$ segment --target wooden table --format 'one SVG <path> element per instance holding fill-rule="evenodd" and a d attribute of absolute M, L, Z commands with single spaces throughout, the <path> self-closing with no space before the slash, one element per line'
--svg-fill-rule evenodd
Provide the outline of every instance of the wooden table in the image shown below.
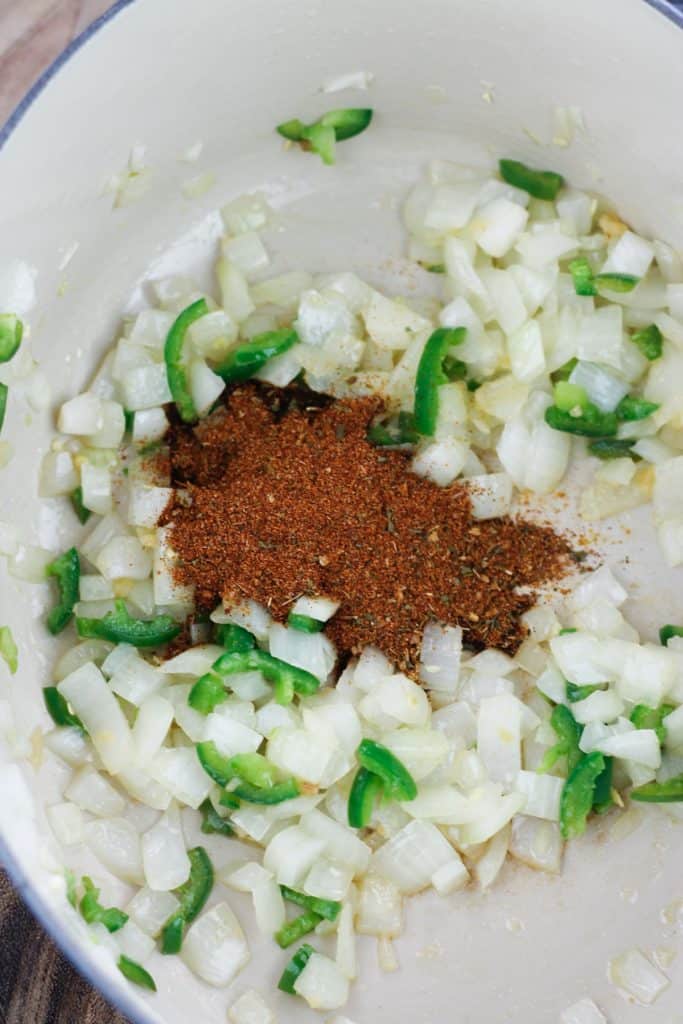
<path fill-rule="evenodd" d="M 13 890 L 6 876 L 0 871 L 0 1024 L 128 1024 L 77 973 L 45 934 Z M 113 0 L 0 0 L 0 125 L 4 121 L 42 70 L 53 60 L 69 41 L 109 7 Z"/>

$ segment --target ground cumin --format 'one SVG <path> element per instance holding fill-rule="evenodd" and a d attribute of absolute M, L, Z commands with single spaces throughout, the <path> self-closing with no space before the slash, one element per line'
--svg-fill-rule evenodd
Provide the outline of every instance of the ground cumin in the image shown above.
<path fill-rule="evenodd" d="M 476 648 L 492 646 L 514 653 L 525 633 L 519 616 L 534 603 L 536 587 L 559 578 L 568 568 L 571 554 L 567 542 L 550 528 L 507 517 L 488 521 L 474 520 L 466 487 L 457 483 L 443 489 L 409 472 L 410 453 L 376 448 L 366 441 L 366 427 L 383 405 L 377 397 L 332 401 L 320 396 L 247 384 L 232 390 L 224 406 L 195 428 L 176 425 L 170 433 L 172 480 L 181 493 L 164 516 L 172 528 L 172 545 L 180 556 L 177 579 L 195 586 L 197 606 L 210 610 L 222 598 L 229 606 L 249 597 L 267 606 L 275 619 L 284 620 L 292 603 L 302 594 L 331 596 L 341 604 L 326 630 L 342 655 L 374 643 L 402 668 L 412 668 L 418 658 L 423 626 L 430 620 L 463 626 L 465 641 Z"/>

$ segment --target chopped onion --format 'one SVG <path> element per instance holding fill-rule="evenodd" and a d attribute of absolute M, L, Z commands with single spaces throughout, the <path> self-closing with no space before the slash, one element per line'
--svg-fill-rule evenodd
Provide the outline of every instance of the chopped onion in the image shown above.
<path fill-rule="evenodd" d="M 42 460 L 39 481 L 39 496 L 44 497 L 52 497 L 69 494 L 80 484 L 80 477 L 74 465 L 71 453 L 66 450 L 62 451 L 49 451 Z"/>
<path fill-rule="evenodd" d="M 560 1016 L 561 1024 L 607 1024 L 607 1020 L 592 1000 L 587 998 L 583 998 L 563 1011 Z"/>
<path fill-rule="evenodd" d="M 264 866 L 274 874 L 280 884 L 295 888 L 299 888 L 313 864 L 326 848 L 325 840 L 313 836 L 300 826 L 291 826 L 276 834 L 269 842 L 264 857 Z"/>
<path fill-rule="evenodd" d="M 353 980 L 357 973 L 356 949 L 354 925 L 354 912 L 352 903 L 347 901 L 343 905 L 338 919 L 337 932 L 336 962 L 342 972 L 349 980 Z"/>
<path fill-rule="evenodd" d="M 153 364 L 136 367 L 126 372 L 121 381 L 122 391 L 125 408 L 131 411 L 150 410 L 171 402 L 172 398 L 168 385 L 166 369 L 164 363 L 151 363 Z"/>
<path fill-rule="evenodd" d="M 323 848 L 321 852 L 334 863 L 350 868 L 357 874 L 362 874 L 367 868 L 370 858 L 370 848 L 353 832 L 346 827 L 340 825 L 318 810 L 310 810 L 301 816 L 301 824 L 307 834 L 323 841 Z"/>
<path fill-rule="evenodd" d="M 269 652 L 275 657 L 310 672 L 322 681 L 326 680 L 336 661 L 336 653 L 330 640 L 321 632 L 309 633 L 273 622 L 268 631 Z"/>
<path fill-rule="evenodd" d="M 242 994 L 230 1008 L 228 1012 L 228 1017 L 232 1024 L 276 1024 L 276 1018 L 261 995 L 253 989 L 249 989 Z"/>
<path fill-rule="evenodd" d="M 83 841 L 83 828 L 84 822 L 81 808 L 71 801 L 60 803 L 47 807 L 46 812 L 49 823 L 58 841 L 65 846 L 75 845 Z"/>
<path fill-rule="evenodd" d="M 305 966 L 294 982 L 294 991 L 303 998 L 313 1010 L 333 1010 L 342 1007 L 348 1001 L 349 987 L 349 981 L 334 961 L 318 953 L 312 953 Z"/>
<path fill-rule="evenodd" d="M 483 854 L 477 859 L 475 867 L 475 875 L 482 889 L 485 890 L 491 887 L 503 866 L 508 850 L 511 832 L 511 827 L 509 823 L 493 837 L 489 841 Z"/>
<path fill-rule="evenodd" d="M 149 774 L 178 800 L 194 808 L 198 807 L 207 797 L 211 789 L 211 781 L 200 765 L 194 749 L 186 747 L 180 747 L 175 749 L 162 748 L 148 766 Z"/>
<path fill-rule="evenodd" d="M 263 935 L 271 936 L 282 927 L 286 919 L 286 909 L 280 887 L 273 877 L 255 886 L 252 891 L 252 896 L 257 927 Z"/>
<path fill-rule="evenodd" d="M 19 543 L 15 551 L 8 559 L 8 573 L 14 578 L 31 583 L 44 583 L 46 578 L 45 572 L 47 565 L 54 559 L 54 553 L 41 547 Z"/>
<path fill-rule="evenodd" d="M 637 729 L 622 735 L 617 735 L 605 738 L 599 745 L 599 749 L 605 754 L 635 762 L 639 765 L 656 770 L 661 765 L 661 754 L 658 737 L 654 729 Z"/>
<path fill-rule="evenodd" d="M 145 444 L 160 440 L 167 431 L 169 423 L 164 410 L 160 408 L 148 408 L 137 411 L 134 416 L 132 437 L 134 442 L 138 444 Z"/>
<path fill-rule="evenodd" d="M 142 527 L 155 527 L 161 515 L 169 503 L 174 493 L 171 488 L 156 487 L 139 484 L 135 484 L 130 488 L 129 495 L 128 522 L 132 525 Z"/>
<path fill-rule="evenodd" d="M 560 801 L 564 780 L 555 776 L 522 770 L 518 774 L 515 786 L 516 791 L 523 794 L 525 798 L 525 803 L 521 810 L 522 814 L 553 821 L 559 821 Z"/>
<path fill-rule="evenodd" d="M 133 739 L 138 763 L 142 765 L 149 761 L 158 753 L 165 739 L 174 717 L 174 709 L 172 704 L 161 696 L 153 695 L 144 700 L 140 705 L 132 731 Z"/>
<path fill-rule="evenodd" d="M 556 874 L 560 872 L 563 844 L 559 828 L 556 823 L 530 817 L 519 816 L 512 819 L 512 831 L 509 848 L 512 856 L 534 869 Z"/>
<path fill-rule="evenodd" d="M 375 853 L 372 860 L 372 872 L 394 883 L 402 893 L 408 895 L 419 891 L 431 884 L 433 874 L 458 856 L 440 831 L 432 822 L 415 820 L 405 826 Z M 409 811 L 410 805 L 406 804 L 405 808 Z"/>
<path fill-rule="evenodd" d="M 60 681 L 58 691 L 71 705 L 86 727 L 106 769 L 114 774 L 129 764 L 132 753 L 132 739 L 128 723 L 118 702 L 106 683 L 100 670 L 92 663 L 87 663 Z"/>
<path fill-rule="evenodd" d="M 356 922 L 356 930 L 362 934 L 392 937 L 401 934 L 403 927 L 403 902 L 401 892 L 394 882 L 381 876 L 371 873 L 363 877 L 359 889 Z"/>
<path fill-rule="evenodd" d="M 191 925 L 186 934 L 180 955 L 188 967 L 205 982 L 216 987 L 226 987 L 250 959 L 249 947 L 241 927 L 237 918 L 227 902 L 220 902 L 203 914 Z"/>
<path fill-rule="evenodd" d="M 189 373 L 190 394 L 198 414 L 202 415 L 212 408 L 220 394 L 225 390 L 225 381 L 218 375 L 212 371 L 203 359 L 195 359 L 190 362 Z"/>
<path fill-rule="evenodd" d="M 125 881 L 135 884 L 142 884 L 144 880 L 140 840 L 137 831 L 130 822 L 123 818 L 109 818 L 104 820 L 89 822 L 84 826 L 84 838 L 91 850 L 112 874 Z"/>
<path fill-rule="evenodd" d="M 608 973 L 611 981 L 639 1003 L 645 1005 L 651 1005 L 670 983 L 666 975 L 657 967 L 638 949 L 631 949 L 610 961 L 608 968 Z"/>
<path fill-rule="evenodd" d="M 169 918 L 179 907 L 179 902 L 172 893 L 153 890 L 145 886 L 137 891 L 125 909 L 128 914 L 142 930 L 153 938 L 158 936 L 163 926 Z"/>
<path fill-rule="evenodd" d="M 125 808 L 125 801 L 118 791 L 112 786 L 110 782 L 92 767 L 86 766 L 73 776 L 63 795 L 81 809 L 105 818 L 113 817 L 122 813 Z"/>
<path fill-rule="evenodd" d="M 116 931 L 115 940 L 121 954 L 125 956 L 139 964 L 144 964 L 152 954 L 155 948 L 155 941 L 142 930 L 138 926 L 135 922 L 129 919 L 120 930 Z"/>
<path fill-rule="evenodd" d="M 152 560 L 149 554 L 135 537 L 115 537 L 102 547 L 95 560 L 96 566 L 105 578 L 111 580 L 123 579 L 142 580 L 147 579 L 151 572 Z"/>
<path fill-rule="evenodd" d="M 103 467 L 93 465 L 88 462 L 84 462 L 81 467 L 81 476 L 82 498 L 84 507 L 101 515 L 105 515 L 112 510 L 112 483 L 110 471 Z"/>
<path fill-rule="evenodd" d="M 146 884 L 151 890 L 165 892 L 175 889 L 188 879 L 190 871 L 190 861 L 188 857 L 177 811 L 168 810 L 141 838 L 143 866 Z"/>

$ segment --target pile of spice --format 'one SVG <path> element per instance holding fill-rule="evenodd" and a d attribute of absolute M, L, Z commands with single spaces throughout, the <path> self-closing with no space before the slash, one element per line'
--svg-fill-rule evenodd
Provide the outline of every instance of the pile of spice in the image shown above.
<path fill-rule="evenodd" d="M 194 586 L 198 609 L 213 609 L 221 599 L 230 607 L 250 598 L 266 606 L 275 619 L 284 620 L 293 602 L 301 595 L 325 595 L 341 604 L 325 629 L 342 656 L 374 644 L 404 670 L 417 664 L 424 625 L 431 620 L 463 627 L 465 642 L 475 648 L 494 647 L 514 653 L 525 635 L 520 616 L 535 603 L 537 587 L 560 579 L 570 566 L 571 554 L 567 541 L 548 527 L 509 517 L 480 521 L 473 518 L 467 489 L 459 483 L 443 488 L 410 472 L 410 452 L 375 448 L 366 438 L 368 426 L 383 408 L 380 398 L 334 400 L 306 391 L 270 388 L 250 383 L 232 389 L 222 407 L 196 427 L 176 425 L 169 436 L 173 484 L 182 493 L 167 510 L 164 521 L 172 527 L 171 544 L 179 556 L 177 581 Z"/>

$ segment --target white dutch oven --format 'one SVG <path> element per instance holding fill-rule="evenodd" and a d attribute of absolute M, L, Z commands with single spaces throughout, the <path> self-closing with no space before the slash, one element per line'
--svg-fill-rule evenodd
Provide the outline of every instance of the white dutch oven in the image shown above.
<path fill-rule="evenodd" d="M 373 0 L 123 0 L 52 68 L 0 134 L 1 263 L 20 256 L 37 269 L 38 303 L 31 316 L 33 348 L 53 387 L 54 402 L 83 387 L 142 278 L 180 266 L 202 275 L 210 264 L 217 233 L 212 211 L 233 195 L 260 188 L 285 215 L 270 241 L 275 273 L 290 266 L 320 271 L 353 268 L 396 289 L 407 284 L 396 205 L 428 156 L 490 162 L 492 155 L 514 156 L 561 171 L 576 184 L 605 192 L 636 227 L 683 247 L 683 33 L 683 20 L 658 0 L 477 0 Z M 405 935 L 395 943 L 402 969 L 391 977 L 379 973 L 372 943 L 363 948 L 361 976 L 346 1012 L 358 1023 L 548 1024 L 582 995 L 592 994 L 613 1024 L 639 1022 L 646 1011 L 626 1003 L 606 981 L 607 960 L 628 947 L 675 952 L 679 940 L 662 910 L 683 894 L 679 863 L 683 833 L 663 814 L 655 812 L 630 834 L 611 834 L 606 826 L 570 847 L 561 879 L 508 868 L 492 892 L 418 897 L 408 907 Z M 226 1022 L 226 1006 L 250 985 L 269 997 L 281 1023 L 320 1019 L 300 1001 L 274 992 L 284 956 L 251 932 L 252 961 L 228 993 L 209 990 L 172 957 L 151 963 L 160 993 L 140 994 L 121 980 L 105 953 L 86 942 L 64 900 L 59 851 L 47 828 L 43 807 L 58 798 L 62 770 L 48 757 L 37 772 L 26 762 L 13 766 L 6 751 L 0 771 L 0 814 L 4 860 L 19 890 L 73 961 L 134 1022 Z M 10 624 L 20 647 L 21 671 L 12 681 L 2 667 L 1 687 L 25 736 L 47 721 L 40 697 L 55 650 L 40 621 L 47 595 L 3 575 L 0 622 Z M 50 440 L 51 414 L 34 415 L 11 405 L 4 434 L 17 453 L 2 475 L 0 519 L 21 523 L 47 547 L 63 548 L 69 535 L 54 507 L 36 499 L 36 467 Z M 681 573 L 666 575 L 652 544 L 647 514 L 623 520 L 633 531 L 604 541 L 622 576 L 640 585 L 631 611 L 647 634 L 658 621 L 683 620 Z M 284 152 L 272 126 L 291 116 L 313 119 L 326 107 L 371 104 L 377 112 L 371 130 L 341 149 L 334 169 L 299 151 Z M 145 144 L 154 184 L 140 202 L 115 210 L 101 185 L 122 167 L 135 143 Z M 567 149 L 551 145 L 554 106 L 581 106 L 589 130 Z M 673 983 L 647 1015 L 652 1024 L 680 1021 L 683 969 L 676 961 L 667 969 Z M 320 86 L 333 75 L 362 69 L 375 73 L 371 91 L 321 95 Z M 205 169 L 216 174 L 216 186 L 200 199 L 186 199 L 181 184 Z M 206 143 L 200 162 L 191 166 L 178 159 L 198 139 Z M 229 897 L 245 925 L 251 919 L 246 902 Z M 65 269 L 64 255 L 79 246 Z"/>

